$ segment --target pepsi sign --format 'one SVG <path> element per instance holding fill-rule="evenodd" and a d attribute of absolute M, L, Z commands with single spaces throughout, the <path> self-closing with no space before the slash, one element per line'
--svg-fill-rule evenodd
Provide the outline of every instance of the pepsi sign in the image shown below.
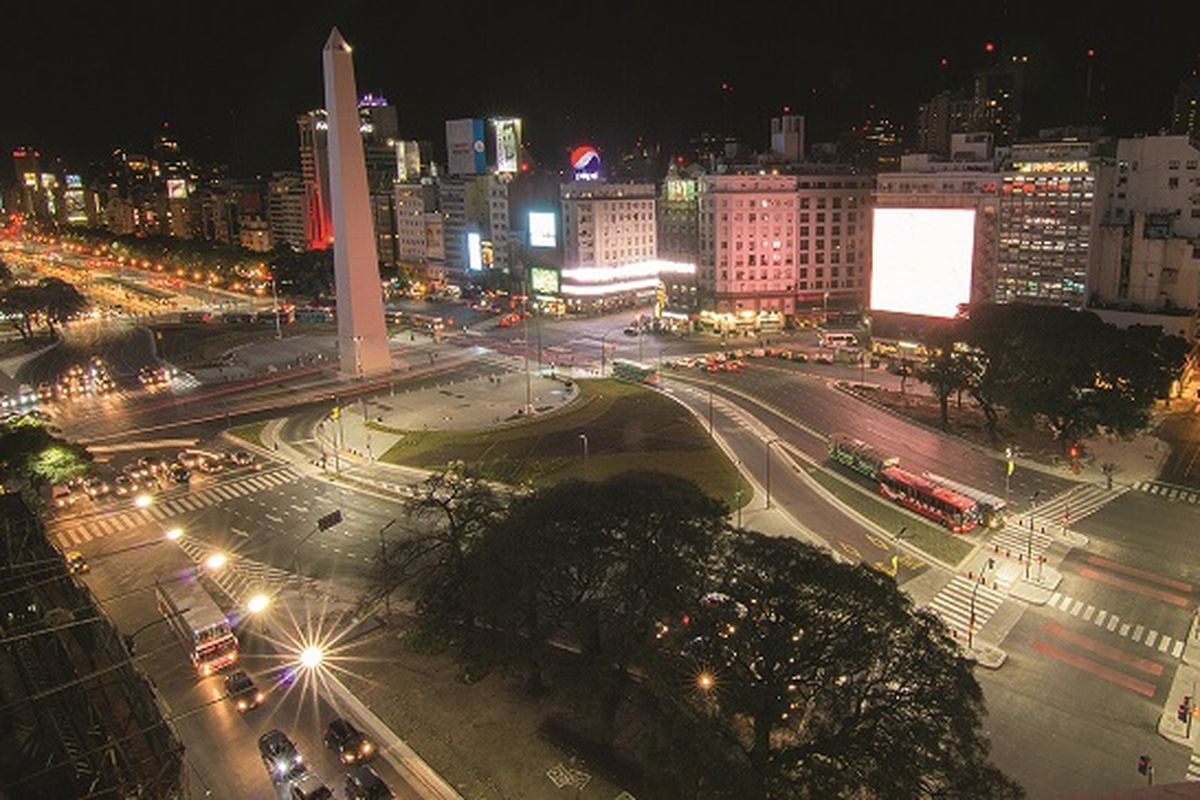
<path fill-rule="evenodd" d="M 589 145 L 584 145 L 575 148 L 572 152 L 570 158 L 575 180 L 599 180 L 600 158 L 597 149 Z"/>

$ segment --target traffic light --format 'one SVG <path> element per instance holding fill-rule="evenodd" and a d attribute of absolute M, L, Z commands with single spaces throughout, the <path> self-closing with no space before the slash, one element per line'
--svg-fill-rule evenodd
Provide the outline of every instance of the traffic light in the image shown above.
<path fill-rule="evenodd" d="M 1072 444 L 1069 450 L 1069 454 L 1072 459 L 1077 459 L 1079 455 L 1079 449 L 1077 444 Z"/>
<path fill-rule="evenodd" d="M 1178 708 L 1177 715 L 1179 721 L 1183 722 L 1187 721 L 1190 709 L 1190 696 L 1185 696 Z"/>
<path fill-rule="evenodd" d="M 1138 764 L 1138 773 L 1145 776 L 1148 772 L 1150 761 L 1150 757 L 1143 755 L 1139 757 Z"/>

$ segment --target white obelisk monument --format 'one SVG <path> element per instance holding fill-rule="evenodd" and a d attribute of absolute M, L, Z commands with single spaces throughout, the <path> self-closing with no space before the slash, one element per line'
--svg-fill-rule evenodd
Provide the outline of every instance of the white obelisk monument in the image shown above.
<path fill-rule="evenodd" d="M 344 376 L 363 378 L 387 373 L 391 367 L 372 215 L 370 206 L 351 48 L 335 27 L 323 50 L 325 100 L 328 122 L 327 136 L 334 245 L 334 265 L 337 306 L 339 369 Z"/>

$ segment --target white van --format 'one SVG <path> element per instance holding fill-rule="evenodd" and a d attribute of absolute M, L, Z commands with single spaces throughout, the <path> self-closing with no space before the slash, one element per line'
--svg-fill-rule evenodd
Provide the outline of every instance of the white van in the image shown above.
<path fill-rule="evenodd" d="M 840 347 L 854 347 L 858 345 L 858 341 L 855 334 L 848 332 L 822 332 L 819 337 L 820 345 L 823 347 L 835 348 Z"/>

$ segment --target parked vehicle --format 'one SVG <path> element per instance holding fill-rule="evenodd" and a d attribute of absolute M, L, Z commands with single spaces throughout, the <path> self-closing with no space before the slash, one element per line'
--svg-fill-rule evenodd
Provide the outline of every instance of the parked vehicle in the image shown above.
<path fill-rule="evenodd" d="M 371 758 L 374 753 L 374 744 L 350 722 L 341 718 L 334 718 L 327 727 L 324 738 L 325 745 L 344 763 L 349 764 L 365 761 Z"/>

